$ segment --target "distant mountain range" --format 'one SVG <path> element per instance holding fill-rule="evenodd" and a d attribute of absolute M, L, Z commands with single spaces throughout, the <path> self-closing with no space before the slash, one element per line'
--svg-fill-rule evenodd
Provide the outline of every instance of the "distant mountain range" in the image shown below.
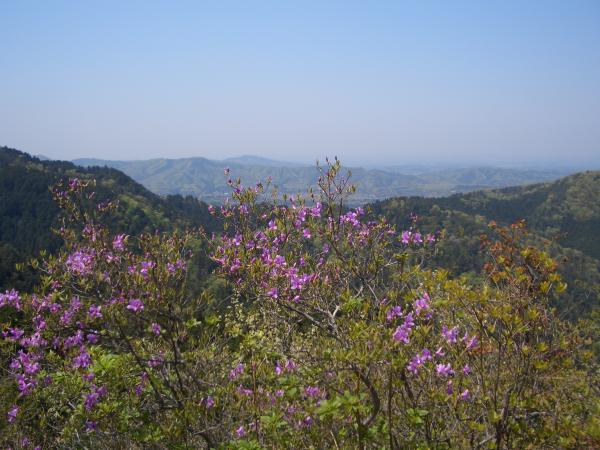
<path fill-rule="evenodd" d="M 120 161 L 96 159 L 75 159 L 73 163 L 83 166 L 105 166 L 120 170 L 155 193 L 163 195 L 174 194 L 191 195 L 208 202 L 223 202 L 229 191 L 223 171 L 225 166 L 230 167 L 232 176 L 247 184 L 263 180 L 270 176 L 280 192 L 291 194 L 302 193 L 318 179 L 319 173 L 317 167 L 272 160 L 255 156 L 243 156 L 219 161 L 199 157 L 176 159 L 156 159 L 129 161 Z M 352 198 L 353 204 L 362 204 L 391 197 L 406 196 L 440 197 L 458 193 L 555 180 L 572 172 L 565 170 L 528 170 L 488 167 L 418 170 L 408 173 L 412 169 L 405 167 L 391 166 L 385 169 L 350 168 L 352 175 L 351 180 L 357 187 L 357 194 Z"/>

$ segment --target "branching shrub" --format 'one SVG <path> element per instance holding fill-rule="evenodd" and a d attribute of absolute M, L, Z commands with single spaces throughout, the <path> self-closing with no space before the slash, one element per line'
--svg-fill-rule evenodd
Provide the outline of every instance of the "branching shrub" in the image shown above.
<path fill-rule="evenodd" d="M 211 239 L 212 257 L 218 265 L 217 274 L 233 292 L 224 315 L 208 312 L 209 293 L 189 301 L 185 294 L 191 240 L 205 239 L 199 233 L 150 234 L 137 237 L 111 234 L 101 220 L 117 206 L 108 202 L 95 206 L 88 184 L 75 179 L 53 191 L 66 216 L 59 231 L 67 245 L 62 253 L 39 262 L 42 279 L 35 296 L 10 291 L 0 295 L 4 319 L 1 347 L 5 370 L 0 387 L 5 415 L 0 440 L 13 447 L 66 448 L 572 448 L 600 446 L 598 378 L 586 329 L 558 320 L 548 302 L 554 290 L 565 289 L 549 256 L 522 243 L 523 223 L 508 229 L 497 228 L 499 240 L 483 242 L 489 256 L 485 279 L 475 287 L 460 279 L 449 279 L 445 270 L 423 270 L 423 264 L 435 250 L 437 236 L 419 234 L 416 219 L 409 230 L 396 230 L 382 218 L 372 219 L 360 208 L 349 210 L 344 204 L 353 189 L 336 160 L 323 169 L 315 191 L 268 202 L 269 182 L 246 188 L 230 178 L 232 201 L 212 212 L 225 218 L 224 233 Z"/>

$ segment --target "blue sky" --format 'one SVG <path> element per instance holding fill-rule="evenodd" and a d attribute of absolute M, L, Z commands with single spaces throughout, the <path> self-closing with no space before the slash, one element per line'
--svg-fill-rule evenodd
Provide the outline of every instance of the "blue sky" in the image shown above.
<path fill-rule="evenodd" d="M 538 2 L 363 2 L 250 2 L 58 2 L 44 1 L 0 2 L 0 144 L 58 158 L 95 157 L 111 159 L 199 156 L 218 158 L 247 154 L 305 162 L 337 155 L 350 164 L 454 163 L 463 164 L 573 164 L 596 166 L 600 163 L 600 1 Z"/>

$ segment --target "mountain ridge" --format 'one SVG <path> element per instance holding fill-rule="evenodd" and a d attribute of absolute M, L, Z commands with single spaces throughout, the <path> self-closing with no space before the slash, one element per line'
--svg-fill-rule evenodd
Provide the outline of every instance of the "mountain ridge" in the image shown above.
<path fill-rule="evenodd" d="M 263 180 L 269 176 L 282 193 L 293 194 L 305 191 L 307 186 L 314 185 L 320 174 L 315 166 L 308 166 L 247 155 L 220 161 L 201 157 L 170 159 L 160 158 L 146 160 L 124 161 L 93 159 L 75 159 L 74 163 L 85 166 L 106 166 L 121 170 L 152 191 L 162 195 L 174 194 L 193 195 L 205 201 L 221 203 L 226 200 L 228 189 L 222 168 L 229 166 L 233 177 L 238 177 L 247 182 Z M 391 165 L 389 170 L 381 168 L 348 168 L 352 174 L 351 180 L 357 187 L 357 194 L 351 201 L 356 205 L 399 196 L 440 197 L 456 193 L 552 180 L 568 174 L 567 170 L 548 170 L 514 169 L 487 167 L 474 167 L 459 169 L 433 170 L 415 174 L 396 172 Z"/>

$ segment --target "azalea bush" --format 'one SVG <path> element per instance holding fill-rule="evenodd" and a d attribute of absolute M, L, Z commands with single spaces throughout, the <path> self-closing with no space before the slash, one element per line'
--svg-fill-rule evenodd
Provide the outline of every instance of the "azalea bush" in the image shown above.
<path fill-rule="evenodd" d="M 416 216 L 410 229 L 399 230 L 361 208 L 348 209 L 345 202 L 354 189 L 336 161 L 323 168 L 317 186 L 305 196 L 276 196 L 268 181 L 247 188 L 231 177 L 232 201 L 211 211 L 224 219 L 224 233 L 210 238 L 211 256 L 218 267 L 214 276 L 226 283 L 227 306 L 223 311 L 210 308 L 215 299 L 208 291 L 192 299 L 186 293 L 192 243 L 208 239 L 199 232 L 134 236 L 113 235 L 103 222 L 118 205 L 110 203 L 94 204 L 91 182 L 77 180 L 55 187 L 54 196 L 66 213 L 59 232 L 66 243 L 64 252 L 38 262 L 42 281 L 34 296 L 11 291 L 0 294 L 2 329 L 1 355 L 5 370 L 0 387 L 4 418 L 0 426 L 1 441 L 16 448 L 88 447 L 231 448 L 572 448 L 600 446 L 598 379 L 587 328 L 559 320 L 548 303 L 554 292 L 565 289 L 554 262 L 543 252 L 525 244 L 523 223 L 497 229 L 498 240 L 481 242 L 490 260 L 478 285 L 449 277 L 445 271 L 422 268 L 436 250 L 437 235 L 420 235 Z"/>

